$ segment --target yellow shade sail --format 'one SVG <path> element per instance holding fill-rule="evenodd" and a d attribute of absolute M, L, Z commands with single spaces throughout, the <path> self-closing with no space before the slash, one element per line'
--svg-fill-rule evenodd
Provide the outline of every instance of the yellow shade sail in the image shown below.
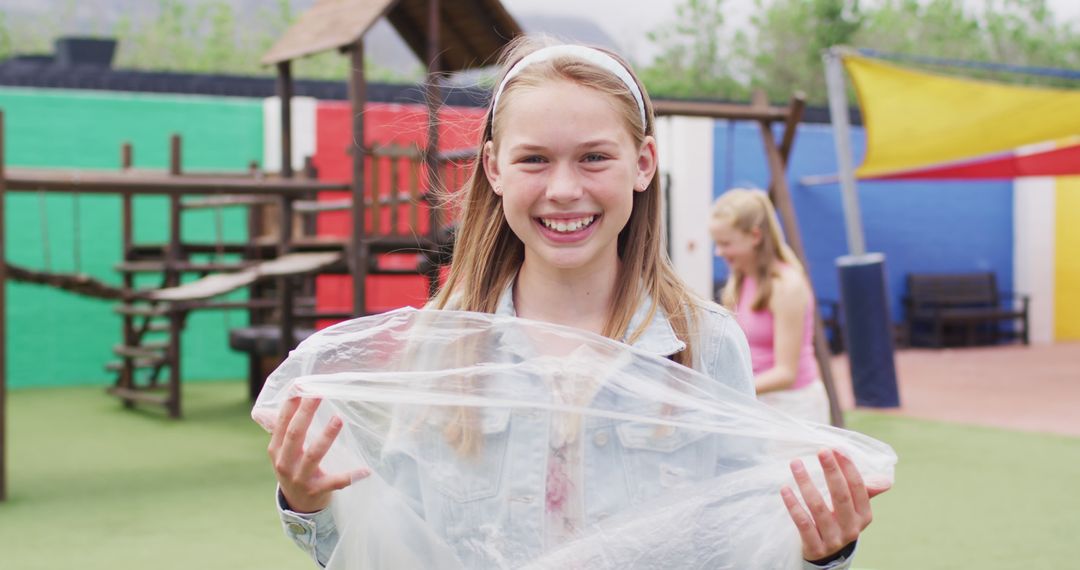
<path fill-rule="evenodd" d="M 846 55 L 844 62 L 858 93 L 867 139 L 865 160 L 856 172 L 859 178 L 876 178 L 1011 151 L 1021 146 L 1080 134 L 1080 91 L 1018 86 L 952 77 L 912 70 L 865 57 Z"/>

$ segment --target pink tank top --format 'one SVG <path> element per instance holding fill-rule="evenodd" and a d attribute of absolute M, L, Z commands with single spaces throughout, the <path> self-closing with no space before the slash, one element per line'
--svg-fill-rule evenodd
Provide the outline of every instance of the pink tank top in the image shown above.
<path fill-rule="evenodd" d="M 760 311 L 751 310 L 758 287 L 755 278 L 746 275 L 743 282 L 741 293 L 737 303 L 736 320 L 742 328 L 748 340 L 751 356 L 753 373 L 756 375 L 773 367 L 775 363 L 774 338 L 774 316 L 768 308 Z M 792 389 L 802 388 L 812 383 L 819 375 L 813 347 L 813 331 L 814 311 L 812 301 L 804 319 L 802 342 L 799 355 L 796 377 Z"/>

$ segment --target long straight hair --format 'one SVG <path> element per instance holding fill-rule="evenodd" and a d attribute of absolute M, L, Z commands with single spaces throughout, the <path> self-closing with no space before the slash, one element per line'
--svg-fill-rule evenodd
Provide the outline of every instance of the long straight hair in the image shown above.
<path fill-rule="evenodd" d="M 434 307 L 494 313 L 501 293 L 515 276 L 524 259 L 524 244 L 512 231 L 503 215 L 501 197 L 494 192 L 483 170 L 482 161 L 485 144 L 492 140 L 498 146 L 500 133 L 514 126 L 505 124 L 506 108 L 514 93 L 524 87 L 538 87 L 562 80 L 603 93 L 616 102 L 626 128 L 638 147 L 643 143 L 645 136 L 654 134 L 653 108 L 647 94 L 627 64 L 615 54 L 608 53 L 627 68 L 642 94 L 646 111 L 646 125 L 642 124 L 636 101 L 624 83 L 608 71 L 579 59 L 565 56 L 529 65 L 507 83 L 498 101 L 498 109 L 489 105 L 473 171 L 461 193 L 461 216 L 448 280 L 434 299 Z M 689 306 L 697 299 L 677 276 L 663 247 L 659 176 L 654 176 L 644 192 L 633 192 L 632 214 L 618 237 L 617 250 L 621 263 L 607 321 L 601 333 L 608 337 L 633 343 L 643 333 L 659 308 L 666 314 L 677 336 L 687 344 L 687 349 L 670 358 L 688 367 L 693 363 L 692 331 L 694 315 Z M 510 44 L 501 58 L 502 76 L 521 58 L 554 42 L 520 37 Z M 643 299 L 644 292 L 653 298 L 647 318 L 633 331 L 628 330 L 631 319 Z"/>
<path fill-rule="evenodd" d="M 760 232 L 761 240 L 755 248 L 755 263 L 752 273 L 757 285 L 756 295 L 752 302 L 752 310 L 759 311 L 766 309 L 771 301 L 772 291 L 772 278 L 778 276 L 781 262 L 802 271 L 802 265 L 786 242 L 774 208 L 768 196 L 764 191 L 756 189 L 734 188 L 723 193 L 715 202 L 712 209 L 712 223 L 727 223 L 740 232 L 750 235 L 755 229 Z M 732 267 L 730 276 L 722 292 L 722 302 L 724 306 L 734 311 L 742 292 L 747 275 Z"/>

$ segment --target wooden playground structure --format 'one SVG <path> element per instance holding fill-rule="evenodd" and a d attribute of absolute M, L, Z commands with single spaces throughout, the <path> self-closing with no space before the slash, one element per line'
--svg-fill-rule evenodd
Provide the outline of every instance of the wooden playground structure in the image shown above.
<path fill-rule="evenodd" d="M 59 274 L 0 263 L 0 324 L 5 314 L 4 282 L 11 278 L 59 288 L 78 294 L 118 301 L 115 311 L 122 316 L 121 342 L 113 348 L 118 360 L 107 365 L 117 376 L 109 391 L 129 407 L 139 403 L 161 406 L 174 418 L 182 416 L 180 339 L 187 316 L 199 310 L 241 309 L 248 311 L 251 325 L 231 332 L 230 344 L 250 354 L 249 386 L 254 398 L 266 373 L 322 320 L 368 315 L 365 286 L 368 275 L 405 274 L 426 276 L 430 292 L 436 289 L 441 265 L 449 263 L 452 237 L 448 221 L 433 201 L 434 191 L 457 188 L 463 181 L 461 163 L 475 158 L 475 150 L 440 152 L 438 145 L 439 78 L 441 73 L 492 63 L 494 54 L 522 31 L 497 0 L 442 2 L 438 0 L 320 1 L 269 52 L 262 63 L 277 66 L 281 121 L 281 172 L 265 174 L 253 163 L 245 173 L 188 172 L 183 168 L 180 136 L 171 138 L 169 171 L 151 172 L 134 168 L 134 148 L 122 146 L 120 172 L 8 169 L 4 167 L 3 115 L 0 111 L 0 259 L 4 259 L 3 203 L 8 192 L 108 193 L 121 196 L 121 286 L 113 286 L 83 275 Z M 333 48 L 348 54 L 352 63 L 349 79 L 353 141 L 364 141 L 364 34 L 381 16 L 386 16 L 421 59 L 428 63 L 427 102 L 429 117 L 425 148 L 351 145 L 352 175 L 350 183 L 320 183 L 310 163 L 299 176 L 294 171 L 291 138 L 292 60 Z M 769 189 L 796 254 L 806 263 L 786 180 L 786 166 L 805 104 L 799 95 L 786 107 L 773 107 L 759 93 L 749 105 L 656 100 L 655 114 L 756 121 L 760 126 L 771 178 Z M 206 208 L 244 208 L 247 212 L 247 240 L 206 242 L 183 240 L 183 213 Z M 135 243 L 133 199 L 150 195 L 168 197 L 168 239 L 166 243 Z M 317 310 L 313 298 L 316 275 L 345 273 L 352 278 L 353 307 L 350 312 Z M 316 235 L 314 220 L 319 213 L 337 210 L 350 212 L 351 234 L 342 238 Z M 814 343 L 832 406 L 833 424 L 842 424 L 819 314 Z M 0 501 L 6 497 L 4 454 L 5 331 L 0 325 Z M 408 269 L 380 267 L 382 255 L 413 254 L 417 263 Z M 136 287 L 136 276 L 157 276 L 160 285 L 151 289 Z M 318 199 L 325 192 L 349 193 L 348 199 Z M 245 300 L 221 299 L 225 294 L 246 290 Z M 771 126 L 783 123 L 784 135 L 778 143 Z M 380 191 L 380 180 L 389 180 L 389 191 Z"/>

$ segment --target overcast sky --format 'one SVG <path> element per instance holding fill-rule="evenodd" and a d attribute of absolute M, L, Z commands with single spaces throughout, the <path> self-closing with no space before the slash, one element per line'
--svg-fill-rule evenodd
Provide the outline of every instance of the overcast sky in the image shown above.
<path fill-rule="evenodd" d="M 514 14 L 539 13 L 549 13 L 587 17 L 593 20 L 618 42 L 627 56 L 639 62 L 648 60 L 653 54 L 645 34 L 675 17 L 675 7 L 681 0 L 650 0 L 644 1 L 622 0 L 502 0 L 503 4 Z M 1047 0 L 1058 17 L 1080 26 L 1080 0 Z M 730 12 L 728 23 L 745 22 L 754 5 L 754 0 L 726 0 L 725 5 Z M 983 4 L 983 0 L 964 0 L 973 7 Z"/>

